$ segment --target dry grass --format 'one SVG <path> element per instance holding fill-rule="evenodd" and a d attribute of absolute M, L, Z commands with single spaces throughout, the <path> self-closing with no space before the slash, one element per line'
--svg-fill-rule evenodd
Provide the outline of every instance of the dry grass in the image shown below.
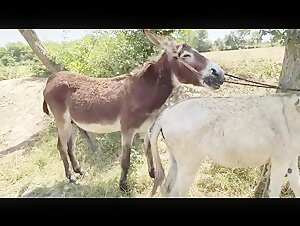
<path fill-rule="evenodd" d="M 84 142 L 78 139 L 76 153 L 79 161 L 84 169 L 88 171 L 89 176 L 79 180 L 79 185 L 69 184 L 64 175 L 63 165 L 56 147 L 56 130 L 52 123 L 47 130 L 43 131 L 41 138 L 32 149 L 22 153 L 15 152 L 0 158 L 0 197 L 146 197 L 152 186 L 152 179 L 148 176 L 146 159 L 141 148 L 141 144 L 136 140 L 132 153 L 129 180 L 129 185 L 132 189 L 131 195 L 127 195 L 119 191 L 118 184 L 120 173 L 119 155 L 120 149 L 120 133 L 97 136 L 102 149 L 95 153 L 88 149 Z M 260 174 L 260 169 L 230 169 L 216 165 L 209 159 L 205 159 L 201 165 L 199 172 L 190 192 L 190 197 L 253 197 L 253 193 Z M 229 73 L 239 75 L 273 84 L 277 84 L 284 52 L 284 48 L 279 47 L 271 48 L 244 50 L 208 53 L 204 54 L 209 58 L 220 64 Z M 251 88 L 225 84 L 222 89 L 214 92 L 200 88 L 187 86 L 178 90 L 181 94 L 171 101 L 176 101 L 188 96 L 201 95 L 205 96 L 210 95 L 238 95 L 251 94 L 268 95 L 275 91 L 258 88 Z M 165 145 L 160 138 L 159 145 L 162 160 L 166 170 L 168 163 L 168 156 Z M 291 193 L 287 186 L 284 193 Z"/>

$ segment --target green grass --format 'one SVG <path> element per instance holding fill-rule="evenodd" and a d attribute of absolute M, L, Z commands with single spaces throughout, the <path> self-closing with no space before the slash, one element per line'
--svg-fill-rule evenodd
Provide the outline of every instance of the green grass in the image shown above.
<path fill-rule="evenodd" d="M 120 133 L 96 136 L 102 149 L 97 152 L 88 149 L 86 143 L 78 137 L 76 151 L 76 155 L 82 167 L 88 172 L 89 176 L 80 178 L 78 185 L 70 184 L 65 177 L 63 165 L 56 147 L 56 128 L 51 124 L 46 130 L 41 133 L 39 140 L 32 149 L 21 153 L 15 152 L 0 158 L 0 197 L 146 197 L 152 188 L 152 180 L 148 175 L 146 159 L 140 144 L 137 139 L 132 149 L 131 166 L 129 176 L 129 185 L 132 189 L 131 195 L 127 195 L 121 192 L 118 187 L 118 183 L 121 170 L 119 161 L 120 147 Z M 206 158 L 201 165 L 196 180 L 189 193 L 190 197 L 253 197 L 255 188 L 261 173 L 260 168 L 233 169 L 220 166 L 214 163 L 210 159 Z M 279 62 L 282 62 L 284 51 L 282 47 L 206 53 L 205 55 L 225 68 L 226 72 L 239 75 L 257 80 L 276 84 L 280 70 Z M 214 92 L 200 88 L 196 88 L 188 86 L 181 89 L 181 93 L 176 100 L 195 95 L 233 95 L 256 94 L 266 94 L 274 92 L 260 88 L 242 87 L 225 84 L 222 89 Z M 167 171 L 168 157 L 165 145 L 160 136 L 159 147 L 163 164 Z M 284 195 L 291 195 L 291 191 L 287 185 L 284 188 Z"/>

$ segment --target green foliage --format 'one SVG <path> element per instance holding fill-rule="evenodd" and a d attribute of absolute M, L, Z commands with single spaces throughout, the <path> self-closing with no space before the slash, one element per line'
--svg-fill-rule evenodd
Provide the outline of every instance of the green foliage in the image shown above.
<path fill-rule="evenodd" d="M 9 54 L 3 55 L 3 57 L 1 59 L 1 65 L 4 66 L 12 66 L 16 64 L 15 61 L 15 60 L 11 54 L 12 53 L 7 53 Z"/>
<path fill-rule="evenodd" d="M 264 29 L 259 31 L 262 36 L 267 35 L 271 35 L 270 41 L 272 46 L 276 45 L 277 44 L 281 44 L 281 45 L 285 44 L 286 38 L 288 35 L 288 30 L 284 29 Z"/>
<path fill-rule="evenodd" d="M 207 52 L 212 50 L 212 43 L 208 38 L 208 33 L 207 31 L 202 29 L 203 30 L 199 30 L 195 31 L 195 36 L 196 44 L 195 48 L 200 52 Z"/>
<path fill-rule="evenodd" d="M 59 48 L 49 48 L 50 54 L 56 61 L 60 62 L 69 70 L 77 73 L 88 74 L 89 76 L 100 77 L 111 77 L 129 72 L 139 65 L 146 61 L 151 56 L 159 51 L 149 42 L 143 33 L 143 31 L 139 29 L 140 30 L 123 30 L 101 31 L 97 31 L 92 34 L 86 36 L 80 40 L 62 43 Z M 157 33 L 170 34 L 173 30 L 158 30 Z"/>
<path fill-rule="evenodd" d="M 251 34 L 248 42 L 250 46 L 256 47 L 261 43 L 263 39 L 262 34 L 258 31 L 253 31 Z"/>
<path fill-rule="evenodd" d="M 30 67 L 30 70 L 34 76 L 39 77 L 45 77 L 49 75 L 50 75 L 50 73 L 47 69 L 40 61 L 41 60 L 36 59 L 35 60 L 29 61 L 27 65 Z"/>
<path fill-rule="evenodd" d="M 1 79 L 10 79 L 12 78 L 23 77 L 20 75 L 25 73 L 17 74 L 20 72 L 17 69 L 20 66 L 26 66 L 26 73 L 24 74 L 43 75 L 47 75 L 47 71 L 45 67 L 42 65 L 40 61 L 29 46 L 21 42 L 16 42 L 12 43 L 8 43 L 5 47 L 0 48 L 0 66 L 6 67 L 5 68 L 1 74 Z M 16 69 L 17 70 L 13 70 L 12 67 L 16 67 Z"/>
<path fill-rule="evenodd" d="M 207 52 L 212 50 L 212 43 L 208 38 L 208 32 L 205 30 L 198 30 L 184 29 L 180 29 L 178 30 L 177 30 L 172 34 L 175 38 L 176 41 L 186 43 L 190 45 L 196 49 L 200 52 Z"/>
<path fill-rule="evenodd" d="M 134 29 L 126 30 L 117 29 L 113 30 L 98 30 L 91 34 L 86 36 L 79 40 L 59 43 L 51 42 L 43 43 L 46 48 L 49 51 L 51 59 L 64 65 L 66 69 L 74 72 L 96 77 L 111 77 L 129 72 L 133 69 L 147 60 L 151 56 L 161 51 L 152 45 L 143 33 L 142 29 Z M 39 76 L 44 76 L 49 74 L 48 70 L 44 66 L 33 52 L 29 46 L 21 42 L 11 43 L 0 49 L 0 66 L 10 66 L 25 65 L 29 66 L 32 73 Z M 154 32 L 166 36 L 170 35 L 175 29 L 155 29 Z"/>
<path fill-rule="evenodd" d="M 225 44 L 231 48 L 229 49 L 233 49 L 246 48 L 246 44 L 248 43 L 249 37 L 249 36 L 251 32 L 249 29 L 241 29 L 243 30 L 239 30 L 230 32 L 230 34 L 226 35 L 224 39 Z"/>
<path fill-rule="evenodd" d="M 226 45 L 224 40 L 221 38 L 219 38 L 215 40 L 214 43 L 214 50 L 218 51 L 216 50 L 222 51 L 226 49 Z"/>
<path fill-rule="evenodd" d="M 27 62 L 35 59 L 36 57 L 29 46 L 21 42 L 16 42 L 14 43 L 9 43 L 3 48 L 1 48 L 0 53 L 0 59 L 4 67 L 5 66 L 22 65 L 26 65 Z"/>

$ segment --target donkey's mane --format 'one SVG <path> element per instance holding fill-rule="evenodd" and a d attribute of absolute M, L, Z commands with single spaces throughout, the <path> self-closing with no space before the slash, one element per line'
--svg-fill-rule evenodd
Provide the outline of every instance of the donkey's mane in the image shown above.
<path fill-rule="evenodd" d="M 159 54 L 154 56 L 151 56 L 147 61 L 143 63 L 143 65 L 137 67 L 132 70 L 129 74 L 129 75 L 137 77 L 140 77 L 144 75 L 143 71 L 144 73 L 148 67 L 149 66 L 154 64 L 157 63 L 158 60 L 164 55 L 165 51 L 164 51 Z"/>

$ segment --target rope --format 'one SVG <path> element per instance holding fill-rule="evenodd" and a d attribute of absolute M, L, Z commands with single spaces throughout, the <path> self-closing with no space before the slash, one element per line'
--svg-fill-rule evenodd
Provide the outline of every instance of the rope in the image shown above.
<path fill-rule="evenodd" d="M 252 83 L 254 84 L 244 83 L 240 83 L 238 82 L 225 80 L 226 83 L 230 83 L 235 84 L 249 86 L 265 88 L 268 88 L 275 89 L 283 91 L 283 90 L 280 86 L 271 85 L 266 83 L 257 82 L 250 80 L 242 78 L 229 74 L 225 73 L 226 76 L 236 79 Z M 300 91 L 300 89 L 288 88 L 284 89 L 285 92 L 286 91 Z M 256 84 L 258 85 L 255 85 Z"/>
<path fill-rule="evenodd" d="M 281 89 L 279 87 L 275 86 L 274 87 L 262 85 L 257 85 L 253 84 L 241 83 L 232 81 L 228 81 L 226 80 L 223 82 L 229 83 L 241 85 L 250 86 L 257 87 L 268 88 Z"/>

